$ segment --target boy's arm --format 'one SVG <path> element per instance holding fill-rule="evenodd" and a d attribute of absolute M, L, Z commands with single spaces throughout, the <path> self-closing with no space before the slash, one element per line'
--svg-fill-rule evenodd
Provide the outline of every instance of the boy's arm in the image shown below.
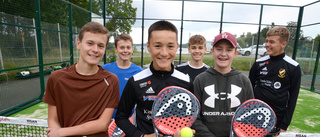
<path fill-rule="evenodd" d="M 193 129 L 195 129 L 196 133 L 195 132 L 195 136 L 204 137 L 214 137 L 216 136 L 212 134 L 206 126 L 206 125 L 203 124 L 201 120 L 201 111 L 200 109 L 200 114 L 198 116 L 196 121 L 195 121 L 191 127 Z M 195 96 L 197 97 L 201 105 L 202 104 L 203 104 L 202 98 L 202 94 L 203 90 L 201 90 L 200 85 L 200 80 L 196 77 L 193 85 L 194 87 L 194 91 L 193 91 Z"/>
<path fill-rule="evenodd" d="M 256 75 L 256 69 L 255 64 L 257 63 L 254 63 L 249 72 L 249 79 L 251 83 L 252 89 L 254 89 L 256 82 L 256 78 L 255 73 Z"/>
<path fill-rule="evenodd" d="M 61 126 L 58 120 L 57 111 L 56 106 L 48 104 L 48 127 L 51 128 L 61 128 Z"/>
<path fill-rule="evenodd" d="M 131 84 L 133 77 L 131 77 L 127 83 L 124 89 L 119 103 L 117 112 L 115 117 L 115 121 L 118 127 L 125 132 L 125 134 L 129 135 L 133 137 L 139 137 L 144 133 L 137 128 L 130 122 L 129 118 L 136 103 L 135 101 L 136 95 L 134 89 Z"/>
<path fill-rule="evenodd" d="M 289 96 L 290 94 L 289 98 L 285 115 L 284 116 L 283 121 L 281 121 L 278 125 L 278 127 L 284 130 L 287 130 L 287 127 L 290 125 L 295 108 L 299 92 L 300 88 L 301 78 L 301 69 L 299 65 L 295 70 L 296 71 L 293 71 L 291 76 L 290 77 L 290 81 Z"/>
<path fill-rule="evenodd" d="M 244 76 L 243 79 L 245 83 L 245 87 L 243 87 L 247 90 L 243 92 L 245 92 L 245 100 L 244 101 L 248 100 L 249 99 L 253 99 L 254 97 L 253 89 L 251 84 L 252 84 L 250 81 L 250 79 Z"/>
<path fill-rule="evenodd" d="M 99 118 L 99 119 L 87 122 L 76 126 L 70 127 L 61 128 L 59 123 L 57 126 L 56 122 L 57 118 L 56 107 L 48 106 L 49 109 L 48 114 L 48 122 L 49 126 L 48 131 L 48 136 L 65 136 L 82 135 L 86 135 L 93 134 L 101 132 L 106 132 L 108 128 L 109 123 L 110 123 L 114 108 L 105 108 L 105 109 Z M 55 115 L 54 113 L 55 111 Z"/>

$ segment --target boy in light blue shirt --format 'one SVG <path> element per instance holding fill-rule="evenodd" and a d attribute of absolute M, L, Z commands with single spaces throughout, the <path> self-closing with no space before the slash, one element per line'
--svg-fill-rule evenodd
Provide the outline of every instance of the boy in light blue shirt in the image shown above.
<path fill-rule="evenodd" d="M 115 51 L 118 55 L 118 56 L 117 60 L 111 63 L 106 64 L 102 66 L 105 69 L 113 73 L 117 76 L 119 80 L 119 84 L 120 98 L 121 98 L 122 93 L 125 86 L 129 78 L 141 71 L 144 70 L 139 66 L 138 66 L 130 61 L 132 53 L 133 53 L 133 41 L 130 35 L 126 34 L 122 34 L 118 36 L 117 36 L 115 40 L 115 48 L 114 46 Z M 115 111 L 113 115 L 113 119 L 115 115 L 117 110 L 116 108 Z"/>

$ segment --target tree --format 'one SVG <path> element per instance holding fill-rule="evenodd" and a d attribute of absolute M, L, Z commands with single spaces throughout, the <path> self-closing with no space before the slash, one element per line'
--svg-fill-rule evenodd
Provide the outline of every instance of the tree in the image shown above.
<path fill-rule="evenodd" d="M 266 34 L 270 29 L 270 27 L 268 26 L 264 28 L 263 28 L 260 33 L 260 36 L 264 38 L 268 37 L 266 35 Z"/>
<path fill-rule="evenodd" d="M 127 34 L 131 32 L 131 28 L 134 23 L 135 23 L 136 19 L 136 14 L 137 8 L 133 8 L 131 4 L 132 4 L 133 1 L 131 0 L 107 0 L 106 5 L 106 15 L 112 18 L 106 23 L 106 25 L 107 29 L 116 33 L 127 33 Z"/>
<path fill-rule="evenodd" d="M 131 32 L 132 25 L 136 22 L 136 14 L 137 8 L 132 7 L 132 0 L 106 0 L 106 15 L 109 19 L 106 23 L 106 27 L 109 31 L 114 32 L 113 35 L 115 36 L 120 33 L 127 33 L 127 34 Z M 92 0 L 92 11 L 98 15 L 102 15 L 102 0 Z M 89 4 L 88 0 L 67 0 L 72 3 L 88 10 L 89 10 Z"/>
<path fill-rule="evenodd" d="M 320 34 L 319 34 L 315 37 L 315 41 L 316 41 L 320 42 Z"/>
<path fill-rule="evenodd" d="M 289 40 L 295 40 L 296 36 L 297 26 L 297 22 L 291 21 L 289 22 L 288 22 L 287 26 L 286 26 L 290 32 L 290 36 Z M 300 30 L 299 36 L 298 37 L 299 39 L 303 37 L 303 30 Z"/>

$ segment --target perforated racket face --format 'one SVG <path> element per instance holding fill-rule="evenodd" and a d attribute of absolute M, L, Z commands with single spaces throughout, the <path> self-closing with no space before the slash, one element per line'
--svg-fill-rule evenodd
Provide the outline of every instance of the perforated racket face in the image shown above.
<path fill-rule="evenodd" d="M 262 137 L 266 135 L 273 129 L 276 124 L 276 116 L 272 108 L 262 101 L 257 99 L 250 99 L 242 104 L 236 111 L 233 118 L 232 123 L 232 127 L 237 136 L 242 137 Z"/>
<path fill-rule="evenodd" d="M 152 113 L 152 118 L 156 129 L 160 131 L 162 133 L 166 135 L 173 135 L 174 133 L 178 128 L 181 129 L 184 127 L 191 127 L 191 126 L 196 119 L 199 113 L 200 107 L 199 101 L 197 99 L 192 93 L 185 89 L 180 87 L 172 86 L 170 86 L 165 88 L 158 94 L 156 99 L 153 104 Z"/>

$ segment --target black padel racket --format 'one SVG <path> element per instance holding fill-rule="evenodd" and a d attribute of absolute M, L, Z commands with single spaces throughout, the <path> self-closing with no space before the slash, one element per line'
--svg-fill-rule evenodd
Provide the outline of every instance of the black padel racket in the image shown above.
<path fill-rule="evenodd" d="M 275 127 L 277 119 L 275 114 L 273 110 L 269 105 L 262 101 L 257 99 L 251 99 L 246 101 L 236 110 L 236 111 L 233 117 L 231 126 L 230 137 L 263 137 L 266 135 Z"/>
<path fill-rule="evenodd" d="M 191 92 L 186 89 L 180 87 L 174 86 L 170 86 L 161 90 L 158 94 L 153 104 L 152 113 L 152 118 L 155 130 L 156 135 L 162 134 L 166 136 L 173 136 L 173 135 L 177 129 L 181 129 L 184 127 L 191 127 L 198 115 L 200 110 L 200 105 L 198 100 Z"/>
<path fill-rule="evenodd" d="M 125 137 L 126 134 L 117 126 L 114 119 L 113 119 L 109 125 L 108 129 L 108 133 L 109 137 Z M 133 118 L 134 120 L 133 116 L 129 118 L 131 123 L 133 123 Z"/>

